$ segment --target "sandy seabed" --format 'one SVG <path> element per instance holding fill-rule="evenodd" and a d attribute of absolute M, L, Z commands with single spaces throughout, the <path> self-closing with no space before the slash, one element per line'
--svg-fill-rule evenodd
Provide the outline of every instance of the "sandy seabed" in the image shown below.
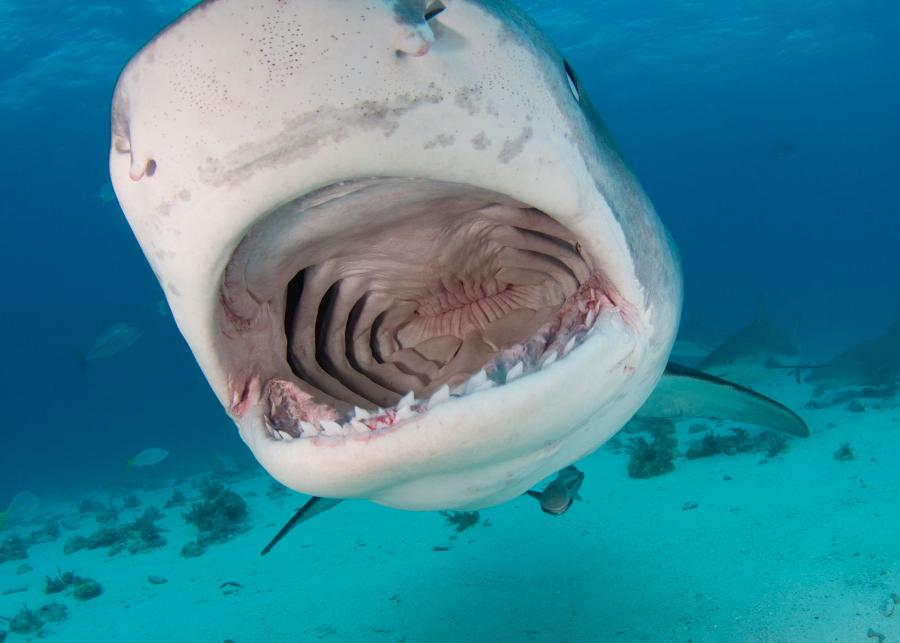
<path fill-rule="evenodd" d="M 63 554 L 65 539 L 97 529 L 92 516 L 82 516 L 77 530 L 64 530 L 59 540 L 31 546 L 28 559 L 0 564 L 0 591 L 19 590 L 0 597 L 0 615 L 11 617 L 25 605 L 34 609 L 54 601 L 67 605 L 67 618 L 29 636 L 10 633 L 7 640 L 114 641 L 311 641 L 408 642 L 457 641 L 610 641 L 715 642 L 750 641 L 871 642 L 900 640 L 900 604 L 890 617 L 891 595 L 900 593 L 900 408 L 869 409 L 861 413 L 837 406 L 822 410 L 802 410 L 811 390 L 786 379 L 758 388 L 800 410 L 812 430 L 811 438 L 792 441 L 787 452 L 767 461 L 759 452 L 690 460 L 678 458 L 673 473 L 641 481 L 626 475 L 627 456 L 605 448 L 578 464 L 586 474 L 580 501 L 562 518 L 542 514 L 533 500 L 525 497 L 481 513 L 481 523 L 460 533 L 439 514 L 399 512 L 364 502 L 348 502 L 296 529 L 265 558 L 258 552 L 304 499 L 293 494 L 268 498 L 271 481 L 262 471 L 236 476 L 228 484 L 248 501 L 250 529 L 192 559 L 180 556 L 181 545 L 196 538 L 196 531 L 181 518 L 186 508 L 167 509 L 161 522 L 168 545 L 143 554 L 109 556 L 105 549 Z M 99 580 L 105 592 L 84 603 L 67 593 L 44 595 L 44 579 L 59 569 Z M 161 507 L 172 491 L 168 488 L 139 494 L 143 503 Z M 845 441 L 852 445 L 856 459 L 838 462 L 832 454 Z M 50 509 L 77 517 L 76 502 L 69 499 Z M 679 424 L 679 449 L 687 448 L 689 421 Z M 121 512 L 123 522 L 140 515 L 140 507 Z M 164 585 L 149 582 L 150 575 L 166 579 Z M 191 499 L 197 492 L 186 484 L 181 486 Z M 34 569 L 16 573 L 24 561 Z M 713 427 L 727 433 L 728 422 Z"/>

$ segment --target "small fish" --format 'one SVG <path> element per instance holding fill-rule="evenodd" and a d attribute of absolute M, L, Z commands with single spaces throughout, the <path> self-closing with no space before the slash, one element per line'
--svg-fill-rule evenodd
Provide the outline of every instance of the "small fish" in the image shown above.
<path fill-rule="evenodd" d="M 235 460 L 228 456 L 215 451 L 214 453 L 215 457 L 219 464 L 221 469 L 227 473 L 236 473 L 241 469 L 235 461 Z"/>
<path fill-rule="evenodd" d="M 542 492 L 531 490 L 527 491 L 526 494 L 540 501 L 542 511 L 555 515 L 560 515 L 566 512 L 575 500 L 582 500 L 578 493 L 583 482 L 584 474 L 575 465 L 571 465 L 557 473 L 557 477 L 547 485 Z"/>
<path fill-rule="evenodd" d="M 142 467 L 151 466 L 163 461 L 169 456 L 169 452 L 165 449 L 152 447 L 145 449 L 132 458 L 127 461 L 129 469 L 136 467 Z"/>
<path fill-rule="evenodd" d="M 143 334 L 143 329 L 125 322 L 119 322 L 110 327 L 97 338 L 86 353 L 75 353 L 83 373 L 87 367 L 87 362 L 115 355 L 131 347 Z"/>

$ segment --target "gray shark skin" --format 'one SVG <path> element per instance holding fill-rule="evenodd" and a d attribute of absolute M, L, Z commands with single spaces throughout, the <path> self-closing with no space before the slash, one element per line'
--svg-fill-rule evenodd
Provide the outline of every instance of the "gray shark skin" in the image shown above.
<path fill-rule="evenodd" d="M 861 342 L 847 349 L 825 364 L 811 370 L 805 381 L 827 386 L 877 386 L 890 387 L 900 383 L 900 320 L 896 320 L 881 336 Z"/>
<path fill-rule="evenodd" d="M 595 450 L 621 428 L 645 402 L 663 375 L 680 316 L 682 289 L 678 258 L 655 211 L 613 144 L 570 66 L 526 15 L 506 0 L 446 0 L 440 3 L 405 0 L 213 0 L 195 6 L 134 56 L 120 76 L 113 99 L 110 174 L 117 198 L 166 295 L 172 315 L 224 409 L 261 465 L 282 484 L 306 494 L 332 499 L 361 498 L 405 510 L 479 509 L 506 501 Z"/>
<path fill-rule="evenodd" d="M 696 369 L 724 378 L 747 384 L 762 381 L 793 367 L 798 361 L 799 351 L 795 341 L 790 334 L 777 326 L 768 318 L 761 298 L 760 298 L 755 319 L 751 324 L 730 337 L 711 352 L 696 365 Z"/>

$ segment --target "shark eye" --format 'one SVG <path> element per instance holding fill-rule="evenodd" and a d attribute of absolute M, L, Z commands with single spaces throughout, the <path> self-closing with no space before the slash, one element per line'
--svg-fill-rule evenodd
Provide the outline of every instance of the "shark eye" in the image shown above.
<path fill-rule="evenodd" d="M 425 21 L 430 21 L 434 18 L 441 14 L 447 8 L 440 0 L 430 3 L 424 15 Z"/>
<path fill-rule="evenodd" d="M 580 102 L 581 97 L 579 89 L 579 83 L 574 71 L 568 61 L 563 60 L 563 63 L 566 76 L 569 87 L 576 101 Z"/>

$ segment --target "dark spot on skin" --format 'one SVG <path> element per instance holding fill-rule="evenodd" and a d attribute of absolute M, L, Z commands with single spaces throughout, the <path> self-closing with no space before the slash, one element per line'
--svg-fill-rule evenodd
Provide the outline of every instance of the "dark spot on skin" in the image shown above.
<path fill-rule="evenodd" d="M 482 131 L 474 137 L 471 141 L 474 148 L 479 151 L 484 151 L 492 145 L 492 141 L 489 139 L 484 131 Z"/>
<path fill-rule="evenodd" d="M 506 139 L 497 160 L 503 163 L 508 163 L 521 153 L 525 145 L 533 136 L 533 131 L 531 127 L 525 127 L 516 139 Z"/>
<path fill-rule="evenodd" d="M 157 168 L 157 164 L 155 160 L 151 159 L 147 163 L 145 167 L 145 175 L 148 177 L 152 177 L 155 173 Z"/>
<path fill-rule="evenodd" d="M 431 150 L 437 147 L 445 148 L 451 146 L 455 141 L 455 136 L 444 134 L 440 134 L 423 145 L 424 150 Z"/>
<path fill-rule="evenodd" d="M 175 284 L 171 282 L 170 281 L 167 285 L 168 290 L 172 295 L 177 297 L 181 295 L 180 291 L 179 290 Z"/>

